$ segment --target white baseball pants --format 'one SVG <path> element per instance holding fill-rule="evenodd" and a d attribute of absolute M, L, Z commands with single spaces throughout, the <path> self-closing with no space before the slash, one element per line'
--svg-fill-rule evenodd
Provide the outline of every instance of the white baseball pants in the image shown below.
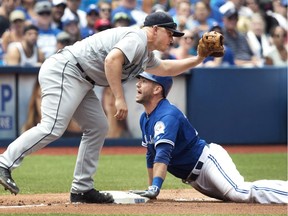
<path fill-rule="evenodd" d="M 288 203 L 288 181 L 272 180 L 261 180 L 253 182 L 245 182 L 244 179 L 238 171 L 234 163 L 229 155 L 224 148 L 219 145 L 213 143 L 208 145 L 208 150 L 206 149 L 207 158 L 203 166 L 197 179 L 190 183 L 193 188 L 210 197 L 226 201 L 253 203 L 260 203 L 264 204 L 273 203 Z"/>

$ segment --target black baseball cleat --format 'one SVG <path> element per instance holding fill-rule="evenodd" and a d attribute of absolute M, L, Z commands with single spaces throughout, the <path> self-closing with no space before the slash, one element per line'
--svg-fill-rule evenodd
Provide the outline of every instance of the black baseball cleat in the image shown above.
<path fill-rule="evenodd" d="M 70 201 L 73 203 L 79 202 L 82 203 L 113 203 L 114 201 L 113 196 L 109 193 L 101 193 L 98 191 L 94 189 L 91 189 L 91 190 L 84 193 L 71 193 L 70 196 Z"/>
<path fill-rule="evenodd" d="M 19 189 L 14 181 L 11 176 L 11 172 L 6 168 L 0 167 L 0 184 L 4 186 L 5 190 L 8 190 L 13 194 L 17 195 L 19 193 Z"/>

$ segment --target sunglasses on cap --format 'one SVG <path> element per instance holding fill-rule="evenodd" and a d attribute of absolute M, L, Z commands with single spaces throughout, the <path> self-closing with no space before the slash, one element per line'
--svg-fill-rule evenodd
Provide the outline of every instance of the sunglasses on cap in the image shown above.
<path fill-rule="evenodd" d="M 186 40 L 191 39 L 189 40 L 194 40 L 195 39 L 194 36 L 190 36 L 184 37 L 186 36 L 182 37 Z"/>
<path fill-rule="evenodd" d="M 38 15 L 42 16 L 47 15 L 45 16 L 50 16 L 51 14 L 51 12 L 46 11 L 44 12 L 39 12 Z"/>
<path fill-rule="evenodd" d="M 101 8 L 100 10 L 103 12 L 111 12 L 113 10 L 110 8 Z"/>

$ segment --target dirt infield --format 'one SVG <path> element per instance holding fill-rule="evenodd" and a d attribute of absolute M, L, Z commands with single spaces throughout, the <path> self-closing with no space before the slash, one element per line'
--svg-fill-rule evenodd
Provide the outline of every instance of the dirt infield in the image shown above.
<path fill-rule="evenodd" d="M 158 214 L 222 214 L 231 215 L 235 214 L 252 215 L 256 214 L 287 215 L 287 205 L 268 205 L 236 203 L 228 203 L 209 198 L 192 189 L 170 190 L 162 190 L 157 200 L 152 201 L 144 204 L 73 204 L 69 203 L 69 193 L 51 194 L 33 194 L 35 195 L 20 194 L 16 196 L 10 195 L 0 195 L 0 214 L 7 213 L 54 213 L 89 214 L 101 214 L 106 215 L 117 214 L 136 215 L 149 214 L 153 215 Z M 271 146 L 238 146 L 224 147 L 230 153 L 244 153 L 287 152 L 287 146 L 283 145 Z M 141 154 L 145 153 L 145 149 L 136 147 L 132 148 L 122 147 L 104 147 L 101 154 Z M 45 148 L 37 152 L 37 154 L 52 154 L 56 155 L 63 154 L 77 154 L 77 148 Z M 1 148 L 0 152 L 4 152 Z"/>
<path fill-rule="evenodd" d="M 0 197 L 1 203 L 0 210 L 0 214 L 7 213 L 59 213 L 88 214 L 104 214 L 108 215 L 115 214 L 140 214 L 149 214 L 153 215 L 158 214 L 207 214 L 224 214 L 228 215 L 239 214 L 249 215 L 258 214 L 283 214 L 283 215 L 287 214 L 287 205 L 271 205 L 247 204 L 225 203 L 211 199 L 200 194 L 193 189 L 187 189 L 183 190 L 162 190 L 158 200 L 143 204 L 73 204 L 69 203 L 69 194 L 47 194 L 25 195 L 17 195 L 16 197 L 7 195 Z M 180 199 L 183 201 L 176 201 L 173 199 Z M 194 200 L 190 200 L 192 196 Z"/>

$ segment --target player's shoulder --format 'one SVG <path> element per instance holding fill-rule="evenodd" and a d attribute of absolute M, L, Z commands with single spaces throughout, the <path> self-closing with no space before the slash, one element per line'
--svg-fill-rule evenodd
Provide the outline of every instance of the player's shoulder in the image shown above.
<path fill-rule="evenodd" d="M 128 26 L 130 27 L 118 27 L 112 28 L 99 32 L 95 33 L 96 38 L 103 38 L 107 39 L 107 37 L 116 38 L 120 39 L 129 38 L 129 40 L 133 39 L 135 40 L 142 41 L 146 39 L 146 36 L 144 32 L 139 28 L 135 28 Z"/>
<path fill-rule="evenodd" d="M 180 109 L 168 100 L 167 99 L 163 99 L 165 100 L 162 100 L 157 109 L 158 109 L 158 112 L 157 113 L 164 116 L 165 115 L 173 116 L 177 118 L 180 116 L 184 115 L 183 114 Z"/>

